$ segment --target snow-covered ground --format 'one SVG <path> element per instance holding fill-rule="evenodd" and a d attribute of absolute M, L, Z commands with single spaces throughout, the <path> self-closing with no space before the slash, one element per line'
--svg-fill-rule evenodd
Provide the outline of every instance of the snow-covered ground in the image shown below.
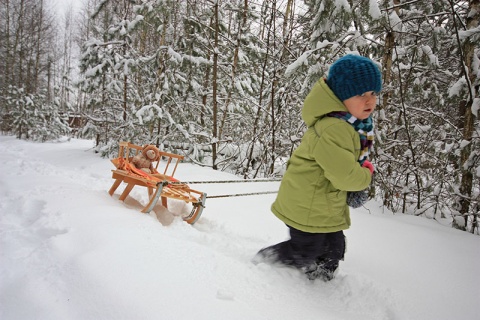
<path fill-rule="evenodd" d="M 480 319 L 480 237 L 446 227 L 427 219 L 385 212 L 378 203 L 371 201 L 366 208 L 352 210 L 352 228 L 346 231 L 348 241 L 347 254 L 336 279 L 328 283 L 318 281 L 310 282 L 291 269 L 251 264 L 250 259 L 260 248 L 287 239 L 287 229 L 269 211 L 275 194 L 243 197 L 208 199 L 203 215 L 192 227 L 158 205 L 150 215 L 139 213 L 140 203 L 146 202 L 146 189 L 136 187 L 124 204 L 117 199 L 123 185 L 112 198 L 107 192 L 111 185 L 111 163 L 91 151 L 92 141 L 76 140 L 41 144 L 17 140 L 12 137 L 0 136 L 0 304 L 0 319 L 234 319 L 371 320 L 375 319 L 464 320 Z M 212 195 L 230 193 L 275 190 L 279 187 L 277 183 L 206 184 L 193 186 Z M 238 179 L 232 175 L 188 164 L 180 164 L 175 177 L 185 181 Z M 172 203 L 170 210 L 180 212 L 184 203 Z"/>

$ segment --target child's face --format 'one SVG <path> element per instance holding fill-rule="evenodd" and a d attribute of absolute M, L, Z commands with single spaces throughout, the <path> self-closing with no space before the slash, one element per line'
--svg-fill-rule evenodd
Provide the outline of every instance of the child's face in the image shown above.
<path fill-rule="evenodd" d="M 372 90 L 361 95 L 354 96 L 350 98 L 343 101 L 343 102 L 350 114 L 351 114 L 358 119 L 363 120 L 369 117 L 376 107 L 377 97 L 376 93 Z"/>

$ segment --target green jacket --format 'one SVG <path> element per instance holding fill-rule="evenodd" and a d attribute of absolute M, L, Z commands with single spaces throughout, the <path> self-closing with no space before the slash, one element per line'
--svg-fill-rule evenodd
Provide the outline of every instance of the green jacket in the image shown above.
<path fill-rule="evenodd" d="M 358 191 L 367 188 L 371 182 L 371 175 L 368 169 L 362 168 L 357 160 L 360 154 L 360 136 L 351 125 L 342 119 L 323 116 L 334 111 L 348 111 L 344 105 L 329 88 L 324 79 L 320 79 L 314 86 L 304 102 L 302 117 L 308 127 L 299 146 L 292 155 L 287 164 L 287 169 L 282 180 L 277 197 L 271 208 L 273 213 L 281 220 L 288 225 L 299 230 L 312 233 L 328 233 L 348 229 L 351 223 L 348 207 L 346 203 L 347 191 Z"/>

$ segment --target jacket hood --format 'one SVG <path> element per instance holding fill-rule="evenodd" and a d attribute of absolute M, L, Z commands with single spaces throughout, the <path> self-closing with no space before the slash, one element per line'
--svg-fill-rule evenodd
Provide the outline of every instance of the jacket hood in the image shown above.
<path fill-rule="evenodd" d="M 302 118 L 309 128 L 310 127 L 315 124 L 317 120 L 323 117 L 327 114 L 331 112 L 338 111 L 348 111 L 344 104 L 337 98 L 333 92 L 326 83 L 324 78 L 317 81 L 308 95 L 305 100 L 302 111 Z"/>

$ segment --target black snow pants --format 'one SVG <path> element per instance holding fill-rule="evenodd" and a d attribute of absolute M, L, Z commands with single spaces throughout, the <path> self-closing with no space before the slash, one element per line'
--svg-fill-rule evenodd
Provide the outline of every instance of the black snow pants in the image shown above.
<path fill-rule="evenodd" d="M 290 239 L 272 246 L 263 249 L 258 253 L 271 262 L 277 262 L 295 267 L 303 270 L 307 273 L 312 268 L 320 268 L 332 274 L 337 269 L 340 260 L 343 260 L 346 246 L 343 231 L 328 233 L 310 233 L 295 229 L 289 226 Z"/>

